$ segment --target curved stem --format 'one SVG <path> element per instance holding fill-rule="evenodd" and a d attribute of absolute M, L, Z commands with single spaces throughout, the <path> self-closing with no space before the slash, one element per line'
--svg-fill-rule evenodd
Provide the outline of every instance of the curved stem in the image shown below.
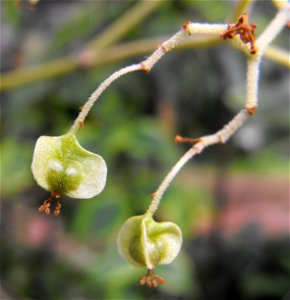
<path fill-rule="evenodd" d="M 160 45 L 150 56 L 140 63 L 129 66 L 117 71 L 107 78 L 92 94 L 89 99 L 82 108 L 80 113 L 74 123 L 69 132 L 75 134 L 79 128 L 83 127 L 84 121 L 90 110 L 96 101 L 105 89 L 115 80 L 121 76 L 126 74 L 132 72 L 139 70 L 143 70 L 148 73 L 156 63 L 168 52 L 173 49 L 185 39 L 189 35 L 196 33 L 200 33 L 212 35 L 216 35 L 220 34 L 225 30 L 226 26 L 225 24 L 207 24 L 193 23 L 187 22 L 182 26 L 183 28 L 167 40 Z"/>
<path fill-rule="evenodd" d="M 161 199 L 164 193 L 169 186 L 172 181 L 179 172 L 184 165 L 194 156 L 197 152 L 195 147 L 192 147 L 181 157 L 166 176 L 156 191 L 153 195 L 153 199 L 148 209 L 145 214 L 146 215 L 152 216 L 155 212 L 157 209 Z"/>
<path fill-rule="evenodd" d="M 45 80 L 59 76 L 61 76 L 74 71 L 81 66 L 80 55 L 75 57 L 61 58 L 36 66 L 25 69 L 15 70 L 2 74 L 0 78 L 1 80 L 0 91 L 7 90 L 32 83 Z M 85 67 L 93 67 L 100 66 L 123 59 L 147 53 L 155 49 L 157 44 L 161 44 L 164 39 L 162 38 L 151 38 L 149 39 L 143 39 L 132 42 L 127 42 L 99 52 L 95 55 L 91 56 L 91 60 Z M 206 47 L 219 44 L 221 41 L 218 37 L 209 35 L 207 36 L 194 36 L 189 39 L 180 41 L 180 43 L 175 47 L 178 49 L 183 49 L 197 47 Z M 264 53 L 263 53 L 265 57 L 290 68 L 289 55 L 285 50 L 267 46 Z M 244 44 L 240 39 L 235 36 L 231 41 L 230 45 L 234 46 L 249 56 L 249 49 L 248 45 Z M 204 31 L 201 33 L 210 33 L 207 26 L 198 29 Z M 219 32 L 224 27 L 217 27 Z M 261 37 L 259 37 L 258 41 L 261 41 Z"/>
<path fill-rule="evenodd" d="M 90 110 L 99 97 L 108 86 L 114 81 L 123 75 L 132 72 L 140 70 L 142 70 L 142 65 L 140 64 L 135 64 L 121 69 L 115 72 L 111 75 L 104 81 L 101 84 L 91 95 L 88 100 L 84 105 L 81 110 L 73 125 L 70 129 L 69 132 L 75 134 L 78 130 L 79 128 L 83 127 L 85 119 Z"/>
<path fill-rule="evenodd" d="M 213 134 L 196 139 L 196 140 L 200 140 L 182 156 L 173 167 L 166 176 L 156 191 L 153 195 L 153 199 L 149 207 L 144 216 L 144 218 L 148 216 L 152 216 L 156 211 L 159 205 L 161 199 L 164 193 L 167 189 L 173 180 L 182 168 L 194 155 L 199 154 L 208 146 L 220 143 L 225 143 L 245 122 L 249 116 L 249 113 L 247 109 L 242 109 L 233 119 L 220 130 Z"/>
<path fill-rule="evenodd" d="M 0 76 L 1 81 L 0 90 L 1 91 L 7 90 L 34 83 L 65 75 L 74 71 L 81 67 L 81 54 L 85 53 L 84 49 L 80 54 L 75 57 L 60 58 L 40 65 L 6 72 Z M 159 37 L 155 38 L 150 38 L 127 42 L 122 43 L 105 50 L 98 51 L 96 55 L 89 56 L 89 62 L 84 66 L 87 68 L 98 67 L 136 56 L 145 54 L 155 49 L 157 45 L 161 44 L 167 37 Z M 181 42 L 176 48 L 181 50 L 182 49 L 213 46 L 221 42 L 218 38 L 209 36 L 198 36 Z"/>

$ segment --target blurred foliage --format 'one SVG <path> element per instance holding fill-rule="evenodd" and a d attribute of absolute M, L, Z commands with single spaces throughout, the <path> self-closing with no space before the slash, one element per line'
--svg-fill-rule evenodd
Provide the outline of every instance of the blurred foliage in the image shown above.
<path fill-rule="evenodd" d="M 166 278 L 167 283 L 156 290 L 139 287 L 138 282 L 145 270 L 130 267 L 117 253 L 115 239 L 119 228 L 129 216 L 145 213 L 151 199 L 150 194 L 154 191 L 170 168 L 189 145 L 176 145 L 173 140 L 176 133 L 194 137 L 214 132 L 227 122 L 243 104 L 245 59 L 240 53 L 224 45 L 212 49 L 193 49 L 171 53 L 160 61 L 150 74 L 131 74 L 115 82 L 102 96 L 91 112 L 84 127 L 78 134 L 79 141 L 87 150 L 102 154 L 108 165 L 108 182 L 104 192 L 97 197 L 87 200 L 64 199 L 62 215 L 58 219 L 37 214 L 37 207 L 49 195 L 36 185 L 32 177 L 30 167 L 34 144 L 39 135 L 62 135 L 69 129 L 81 106 L 95 88 L 111 73 L 121 67 L 143 59 L 143 57 L 132 58 L 96 69 L 82 69 L 63 77 L 5 92 L 1 96 L 1 204 L 2 208 L 1 229 L 1 289 L 12 299 L 257 299 L 279 299 L 286 294 L 290 266 L 285 263 L 289 257 L 289 242 L 287 228 L 280 236 L 270 237 L 245 226 L 241 234 L 228 238 L 223 237 L 216 222 L 221 212 L 215 185 L 221 178 L 236 173 L 288 180 L 289 134 L 289 73 L 285 68 L 268 61 L 264 62 L 261 75 L 260 107 L 254 121 L 249 121 L 250 132 L 241 130 L 227 145 L 213 147 L 187 165 L 165 194 L 156 216 L 161 221 L 174 221 L 183 230 L 184 244 L 182 252 L 171 265 L 158 267 L 158 274 Z M 1 52 L 2 72 L 36 63 L 41 63 L 62 55 L 70 55 L 85 45 L 135 3 L 131 1 L 56 1 L 40 0 L 34 10 L 29 9 L 25 0 L 20 8 L 12 1 L 2 1 L 1 22 Z M 167 1 L 142 23 L 124 37 L 122 41 L 175 33 L 185 20 L 217 22 L 224 22 L 232 10 L 234 2 L 224 1 L 183 1 Z M 251 14 L 260 32 L 276 11 L 269 1 L 258 1 Z M 287 32 L 277 38 L 277 44 L 287 47 Z M 247 132 L 251 133 L 247 147 Z"/>
<path fill-rule="evenodd" d="M 5 17 L 7 18 L 8 22 L 16 26 L 19 23 L 21 15 L 21 11 L 18 6 L 17 6 L 15 1 L 6 1 L 5 6 Z"/>
<path fill-rule="evenodd" d="M 20 193 L 31 185 L 32 181 L 32 175 L 30 170 L 31 158 L 31 154 L 33 150 L 33 145 L 24 141 L 18 141 L 12 138 L 7 138 L 1 142 L 1 151 L 2 155 L 1 162 L 1 191 L 3 196 L 11 197 L 16 195 Z M 21 151 L 18 150 L 21 149 Z"/>

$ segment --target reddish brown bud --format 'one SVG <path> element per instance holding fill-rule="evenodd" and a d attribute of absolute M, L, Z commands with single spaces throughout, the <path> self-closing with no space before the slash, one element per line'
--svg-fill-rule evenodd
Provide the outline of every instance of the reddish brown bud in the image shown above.
<path fill-rule="evenodd" d="M 79 127 L 82 128 L 84 127 L 84 122 L 85 121 L 81 120 L 79 122 Z"/>
<path fill-rule="evenodd" d="M 196 143 L 200 141 L 202 139 L 200 138 L 191 138 L 183 137 L 179 135 L 178 134 L 175 138 L 176 143 L 177 142 L 184 143 Z"/>
<path fill-rule="evenodd" d="M 150 71 L 150 68 L 146 65 L 144 64 L 146 63 L 141 63 L 141 69 L 147 73 L 151 72 Z"/>
<path fill-rule="evenodd" d="M 188 20 L 184 22 L 182 26 L 182 28 L 186 31 L 188 35 L 191 35 L 191 33 L 188 27 L 191 22 Z"/>
<path fill-rule="evenodd" d="M 256 112 L 257 106 L 256 104 L 251 104 L 253 105 L 246 105 L 245 108 L 246 108 L 248 113 L 250 116 L 254 116 Z"/>

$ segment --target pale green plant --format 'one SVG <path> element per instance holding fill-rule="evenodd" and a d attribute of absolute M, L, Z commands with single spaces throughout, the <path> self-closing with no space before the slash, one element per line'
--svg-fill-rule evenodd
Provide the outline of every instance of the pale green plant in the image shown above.
<path fill-rule="evenodd" d="M 176 224 L 169 222 L 157 222 L 153 219 L 162 198 L 172 181 L 187 162 L 194 156 L 201 153 L 206 147 L 220 143 L 225 143 L 249 118 L 255 114 L 258 104 L 258 85 L 261 60 L 268 46 L 288 22 L 289 14 L 289 7 L 286 3 L 280 6 L 277 14 L 258 38 L 255 37 L 255 25 L 248 22 L 247 14 L 242 14 L 235 24 L 209 24 L 185 22 L 180 31 L 164 42 L 147 58 L 142 62 L 120 69 L 108 77 L 92 94 L 84 106 L 67 134 L 60 137 L 41 137 L 36 145 L 32 167 L 34 176 L 39 185 L 52 192 L 52 197 L 59 199 L 61 193 L 76 198 L 88 198 L 96 195 L 101 192 L 104 187 L 106 178 L 106 165 L 102 158 L 81 148 L 75 137 L 78 130 L 84 126 L 85 119 L 93 106 L 103 92 L 117 79 L 123 75 L 137 71 L 149 72 L 153 67 L 163 56 L 192 35 L 202 35 L 230 40 L 235 46 L 245 53 L 247 60 L 246 100 L 244 106 L 231 121 L 216 133 L 192 139 L 177 136 L 175 141 L 195 143 L 177 162 L 165 177 L 156 191 L 152 195 L 152 201 L 147 211 L 142 215 L 132 217 L 127 220 L 121 228 L 117 239 L 118 249 L 122 257 L 135 266 L 143 266 L 148 270 L 146 275 L 139 282 L 148 286 L 157 286 L 158 282 L 163 283 L 164 279 L 155 274 L 155 267 L 159 264 L 168 264 L 179 254 L 182 242 L 182 232 Z M 41 211 L 49 212 L 50 200 L 40 207 Z M 59 213 L 58 206 L 55 215 Z"/>
<path fill-rule="evenodd" d="M 57 200 L 57 205 L 53 215 L 59 215 L 61 206 L 60 201 L 60 195 L 63 194 L 73 198 L 90 198 L 99 194 L 105 186 L 107 170 L 106 164 L 102 157 L 96 154 L 90 152 L 81 147 L 74 134 L 68 133 L 64 135 L 57 137 L 42 136 L 37 140 L 34 152 L 32 164 L 32 172 L 35 179 L 40 186 L 47 190 L 52 192 L 51 197 L 44 201 L 43 205 L 40 206 L 39 210 L 49 214 L 51 201 L 54 196 Z"/>

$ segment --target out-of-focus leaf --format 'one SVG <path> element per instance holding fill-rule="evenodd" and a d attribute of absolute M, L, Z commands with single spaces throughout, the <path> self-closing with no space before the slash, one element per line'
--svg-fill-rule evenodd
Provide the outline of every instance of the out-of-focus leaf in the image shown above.
<path fill-rule="evenodd" d="M 142 295 L 142 291 L 138 283 L 139 279 L 144 275 L 144 270 L 146 273 L 146 269 L 140 268 L 135 268 L 125 262 L 120 256 L 117 251 L 116 247 L 107 248 L 103 253 L 99 253 L 95 263 L 90 266 L 87 271 L 90 279 L 104 287 L 105 299 L 143 299 Z"/>
<path fill-rule="evenodd" d="M 201 15 L 203 15 L 204 19 L 207 22 L 219 22 L 220 20 L 224 20 L 229 14 L 234 4 L 233 2 L 223 1 L 183 1 L 185 2 L 192 5 L 196 10 L 198 10 Z"/>
<path fill-rule="evenodd" d="M 169 220 L 173 221 L 182 228 L 184 239 L 186 240 L 190 239 L 194 233 L 198 230 L 200 225 L 207 226 L 210 221 L 213 217 L 215 211 L 213 197 L 210 191 L 206 190 L 205 187 L 198 187 L 191 184 L 189 180 L 183 181 L 180 179 L 173 183 L 164 196 L 163 203 L 161 202 L 159 214 L 163 221 Z"/>
<path fill-rule="evenodd" d="M 20 20 L 21 14 L 21 8 L 17 6 L 17 2 L 12 0 L 8 0 L 10 1 L 3 1 L 2 5 L 1 3 L 2 8 L 2 10 L 4 6 L 5 12 L 5 16 L 7 20 L 7 21 L 16 26 L 17 25 L 18 25 Z"/>
<path fill-rule="evenodd" d="M 2 194 L 5 196 L 10 197 L 22 191 L 29 186 L 30 186 L 33 180 L 30 167 L 32 158 L 33 145 L 26 142 L 26 143 L 10 138 L 2 142 L 0 146 L 1 148 L 1 184 Z"/>
<path fill-rule="evenodd" d="M 118 229 L 118 228 L 125 218 L 128 213 L 125 198 L 122 192 L 117 189 L 114 185 L 108 184 L 103 194 L 97 198 L 94 198 L 90 200 L 85 200 L 81 202 L 75 216 L 72 229 L 74 234 L 80 239 L 86 240 L 87 238 L 91 239 L 96 236 L 104 238 L 107 235 L 111 235 L 113 231 Z"/>
<path fill-rule="evenodd" d="M 229 170 L 236 171 L 244 171 L 249 172 L 249 171 L 253 172 L 257 174 L 276 174 L 289 176 L 289 160 L 285 157 L 284 157 L 279 153 L 274 150 L 268 148 L 268 149 L 246 158 L 247 159 L 237 158 L 231 165 Z"/>
<path fill-rule="evenodd" d="M 289 289 L 289 283 L 285 277 L 283 276 L 278 277 L 274 276 L 269 276 L 269 274 L 265 274 L 256 272 L 252 272 L 252 273 L 245 277 L 242 283 L 243 286 L 248 295 L 248 297 L 253 299 L 260 296 L 261 292 L 265 297 L 267 296 L 273 299 L 277 297 L 277 299 L 281 298 L 282 296 L 286 294 Z"/>
<path fill-rule="evenodd" d="M 192 267 L 191 263 L 186 255 L 182 251 L 174 261 L 170 264 L 158 267 L 156 273 L 166 279 L 166 283 L 160 286 L 161 290 L 169 294 L 175 295 L 179 295 L 181 294 L 185 296 L 190 294 L 190 296 L 199 294 L 199 289 L 195 282 L 191 279 L 192 273 Z"/>
<path fill-rule="evenodd" d="M 87 35 L 91 33 L 94 29 L 98 27 L 98 23 L 99 25 L 105 15 L 103 13 L 103 9 L 94 9 L 90 8 L 79 12 L 75 15 L 70 17 L 72 18 L 58 29 L 52 42 L 52 47 L 58 49 L 58 50 L 63 47 L 71 43 L 75 40 L 83 39 Z"/>

